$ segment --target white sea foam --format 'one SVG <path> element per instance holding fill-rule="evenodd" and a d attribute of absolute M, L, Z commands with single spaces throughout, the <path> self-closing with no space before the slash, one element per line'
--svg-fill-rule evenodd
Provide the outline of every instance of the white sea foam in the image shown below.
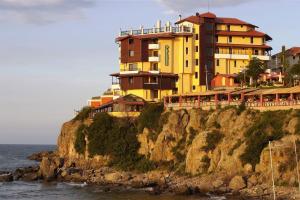
<path fill-rule="evenodd" d="M 83 187 L 87 186 L 87 183 L 86 182 L 82 183 L 74 183 L 70 182 L 72 183 L 66 183 L 67 185 L 72 186 L 79 187 Z"/>

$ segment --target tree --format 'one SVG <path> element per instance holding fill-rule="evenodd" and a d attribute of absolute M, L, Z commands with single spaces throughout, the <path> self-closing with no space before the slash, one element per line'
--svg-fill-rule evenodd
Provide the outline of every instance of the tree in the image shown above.
<path fill-rule="evenodd" d="M 264 73 L 265 69 L 265 67 L 264 62 L 256 58 L 254 58 L 248 63 L 250 64 L 246 67 L 248 68 L 246 72 L 246 77 L 250 78 L 250 79 L 252 78 L 256 87 L 257 84 L 257 80 L 259 79 L 260 74 Z"/>
<path fill-rule="evenodd" d="M 295 80 L 299 80 L 300 78 L 300 63 L 287 68 L 286 72 L 287 72 L 285 76 L 285 83 L 289 86 L 293 86 Z"/>

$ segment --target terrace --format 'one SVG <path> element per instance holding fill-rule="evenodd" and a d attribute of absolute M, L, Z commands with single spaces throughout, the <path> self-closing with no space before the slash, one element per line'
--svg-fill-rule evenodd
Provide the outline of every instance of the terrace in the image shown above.
<path fill-rule="evenodd" d="M 210 91 L 196 94 L 175 95 L 169 96 L 164 98 L 164 104 L 166 109 L 185 109 L 200 108 L 204 110 L 208 110 L 220 106 L 220 107 L 231 106 L 238 106 L 245 102 L 245 107 L 263 111 L 270 110 L 281 110 L 296 109 L 300 109 L 300 86 L 296 86 L 291 88 L 264 89 L 259 89 L 253 88 L 238 90 L 214 91 Z"/>

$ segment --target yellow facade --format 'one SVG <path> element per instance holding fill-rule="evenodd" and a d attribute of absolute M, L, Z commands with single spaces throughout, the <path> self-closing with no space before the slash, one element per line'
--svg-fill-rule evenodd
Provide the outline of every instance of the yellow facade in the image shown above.
<path fill-rule="evenodd" d="M 189 27 L 192 31 L 188 34 L 174 34 L 174 37 L 157 37 L 158 48 L 149 50 L 149 54 L 158 56 L 160 60 L 153 62 L 120 63 L 120 71 L 130 71 L 129 66 L 130 64 L 134 64 L 138 71 L 148 72 L 149 71 L 158 71 L 161 73 L 169 73 L 178 75 L 178 79 L 176 83 L 176 91 L 172 90 L 158 90 L 158 99 L 162 99 L 164 96 L 174 94 L 174 92 L 181 94 L 193 93 L 206 91 L 206 85 L 200 84 L 200 79 L 203 84 L 203 80 L 207 78 L 205 72 L 203 72 L 204 64 L 201 66 L 201 60 L 200 53 L 202 44 L 201 43 L 202 32 L 200 30 L 203 25 L 195 20 L 190 20 L 187 17 L 187 20 L 181 20 L 177 25 L 177 27 Z M 236 33 L 239 32 L 255 32 L 255 26 L 248 24 L 232 24 L 217 22 L 215 25 L 216 32 L 213 39 L 215 44 L 213 57 L 214 65 L 214 75 L 219 74 L 237 74 L 246 69 L 251 59 L 258 56 L 261 58 L 267 59 L 265 56 L 266 51 L 264 45 L 266 44 L 265 35 L 258 35 L 244 34 L 230 34 L 230 32 Z M 151 94 L 151 90 L 143 89 L 122 91 L 122 95 L 133 94 L 139 96 L 147 100 L 153 100 Z M 225 32 L 225 34 L 218 34 L 218 32 Z M 168 50 L 168 55 L 166 55 L 166 47 Z M 168 62 L 165 61 L 168 57 Z M 200 73 L 200 67 L 202 70 Z"/>

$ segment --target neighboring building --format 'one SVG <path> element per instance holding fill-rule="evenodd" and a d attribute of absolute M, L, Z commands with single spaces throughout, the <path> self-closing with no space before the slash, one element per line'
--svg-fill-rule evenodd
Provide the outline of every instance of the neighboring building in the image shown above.
<path fill-rule="evenodd" d="M 236 74 L 217 74 L 213 79 L 211 82 L 211 87 L 216 90 L 219 89 L 227 89 L 238 88 L 240 87 L 240 83 L 238 83 L 237 78 L 238 75 Z"/>
<path fill-rule="evenodd" d="M 284 67 L 285 67 L 284 65 L 288 66 L 292 66 L 296 64 L 300 63 L 300 47 L 293 47 L 287 50 L 286 51 L 284 46 L 282 47 L 283 51 L 272 56 L 272 59 L 270 63 L 269 62 L 269 67 L 275 68 Z M 284 54 L 281 52 L 285 52 Z"/>
<path fill-rule="evenodd" d="M 211 82 L 216 74 L 236 74 L 242 71 L 248 64 L 251 59 L 255 57 L 267 61 L 270 59 L 270 53 L 271 47 L 266 45 L 267 41 L 271 40 L 271 37 L 264 33 L 257 31 L 256 26 L 238 19 L 232 18 L 221 18 L 212 13 L 198 14 L 179 20 L 174 28 L 169 21 L 163 28 L 159 20 L 155 28 L 145 29 L 142 26 L 139 30 L 121 31 L 120 36 L 116 40 L 120 47 L 120 72 L 111 75 L 120 79 L 121 95 L 134 94 L 143 98 L 149 101 L 156 100 L 161 100 L 163 96 L 174 94 L 182 94 L 206 91 L 211 88 Z"/>
<path fill-rule="evenodd" d="M 264 74 L 260 74 L 259 81 L 262 84 L 273 86 L 283 86 L 284 84 L 284 80 L 285 76 L 286 75 L 282 74 L 281 70 L 279 70 L 275 68 L 276 69 L 267 69 Z"/>
<path fill-rule="evenodd" d="M 131 94 L 121 97 L 120 97 L 114 100 L 104 104 L 97 108 L 93 109 L 91 118 L 92 117 L 94 117 L 97 113 L 102 112 L 106 112 L 115 117 L 135 117 L 139 116 L 141 111 L 144 107 L 146 103 L 144 99 L 140 97 Z"/>
<path fill-rule="evenodd" d="M 88 101 L 88 106 L 90 106 L 92 108 L 96 108 L 100 107 L 100 106 L 112 101 L 120 97 L 120 86 L 117 84 L 113 84 L 110 89 L 109 89 L 105 92 L 104 92 L 102 96 L 93 97 L 89 100 Z"/>

